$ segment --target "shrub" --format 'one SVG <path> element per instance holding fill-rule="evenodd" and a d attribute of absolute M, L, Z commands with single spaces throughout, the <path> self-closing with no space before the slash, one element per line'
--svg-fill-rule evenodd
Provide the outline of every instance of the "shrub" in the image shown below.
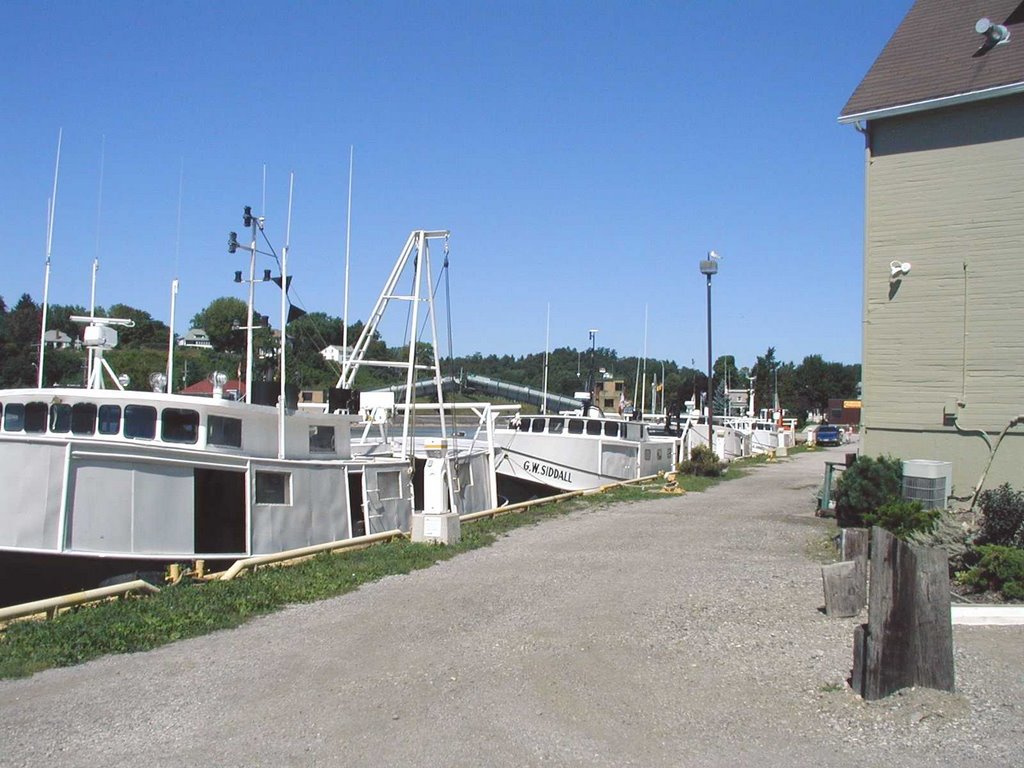
<path fill-rule="evenodd" d="M 864 516 L 875 511 L 888 504 L 901 501 L 902 479 L 902 464 L 899 459 L 889 456 L 881 456 L 876 459 L 860 456 L 839 478 L 835 494 L 837 524 L 841 527 L 864 527 L 866 523 Z"/>
<path fill-rule="evenodd" d="M 1024 493 L 1012 489 L 1009 484 L 1005 483 L 995 489 L 984 491 L 979 498 L 979 503 L 983 513 L 983 519 L 977 540 L 977 544 L 992 544 L 1017 547 L 1024 547 Z"/>
<path fill-rule="evenodd" d="M 919 501 L 898 501 L 885 504 L 873 512 L 864 513 L 864 521 L 869 526 L 878 526 L 885 529 L 901 540 L 907 541 L 916 534 L 930 534 L 935 528 L 941 515 L 941 509 L 924 509 Z"/>
<path fill-rule="evenodd" d="M 680 463 L 678 469 L 682 474 L 710 477 L 716 477 L 721 475 L 724 469 L 724 464 L 718 460 L 717 456 L 710 447 L 699 445 L 692 449 L 689 460 Z"/>
<path fill-rule="evenodd" d="M 999 591 L 1008 600 L 1024 600 L 1024 549 L 992 544 L 978 546 L 977 550 L 981 557 L 979 563 L 960 576 L 961 583 L 979 591 Z"/>

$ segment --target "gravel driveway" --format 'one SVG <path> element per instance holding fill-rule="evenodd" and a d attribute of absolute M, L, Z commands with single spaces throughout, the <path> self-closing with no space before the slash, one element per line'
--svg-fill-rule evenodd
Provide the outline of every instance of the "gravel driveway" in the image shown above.
<path fill-rule="evenodd" d="M 854 620 L 825 618 L 819 566 L 807 554 L 808 543 L 826 536 L 833 524 L 813 518 L 811 496 L 821 480 L 823 461 L 843 452 L 842 448 L 800 455 L 698 494 L 580 512 L 514 532 L 494 545 L 410 575 L 385 579 L 347 596 L 286 610 L 240 627 L 146 653 L 113 657 L 0 684 L 0 766 L 286 766 L 299 765 L 406 766 L 556 765 L 623 766 L 1019 766 L 1024 763 L 1024 627 L 956 627 L 957 694 L 912 689 L 868 705 L 844 685 L 851 666 Z"/>

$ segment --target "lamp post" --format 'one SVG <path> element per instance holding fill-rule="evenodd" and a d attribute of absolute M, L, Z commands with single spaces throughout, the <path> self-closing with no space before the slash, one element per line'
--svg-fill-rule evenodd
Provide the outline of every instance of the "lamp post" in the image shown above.
<path fill-rule="evenodd" d="M 713 433 L 712 414 L 713 409 L 712 376 L 713 371 L 712 364 L 712 327 L 711 292 L 712 276 L 718 272 L 717 260 L 721 257 L 713 250 L 708 252 L 708 258 L 700 261 L 700 273 L 706 276 L 707 296 L 707 406 L 708 441 L 709 448 L 713 449 L 712 437 Z"/>

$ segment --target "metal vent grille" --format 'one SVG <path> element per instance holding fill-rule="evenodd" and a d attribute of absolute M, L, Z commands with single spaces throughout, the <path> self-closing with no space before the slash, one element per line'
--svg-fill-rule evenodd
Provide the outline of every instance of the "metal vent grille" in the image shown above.
<path fill-rule="evenodd" d="M 925 460 L 911 460 L 903 462 L 902 498 L 908 501 L 919 501 L 924 508 L 945 508 L 951 491 L 952 464 L 948 462 Z"/>

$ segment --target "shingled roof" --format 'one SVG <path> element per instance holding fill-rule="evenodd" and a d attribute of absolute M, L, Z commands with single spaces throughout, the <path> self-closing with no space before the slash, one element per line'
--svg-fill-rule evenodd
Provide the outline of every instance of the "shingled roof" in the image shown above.
<path fill-rule="evenodd" d="M 839 121 L 846 123 L 941 107 L 979 99 L 1024 92 L 1024 2 L 1020 0 L 917 0 L 840 113 Z M 983 16 L 1006 27 L 1010 33 L 1009 41 L 996 45 L 986 45 L 986 36 L 975 31 L 975 25 Z"/>

